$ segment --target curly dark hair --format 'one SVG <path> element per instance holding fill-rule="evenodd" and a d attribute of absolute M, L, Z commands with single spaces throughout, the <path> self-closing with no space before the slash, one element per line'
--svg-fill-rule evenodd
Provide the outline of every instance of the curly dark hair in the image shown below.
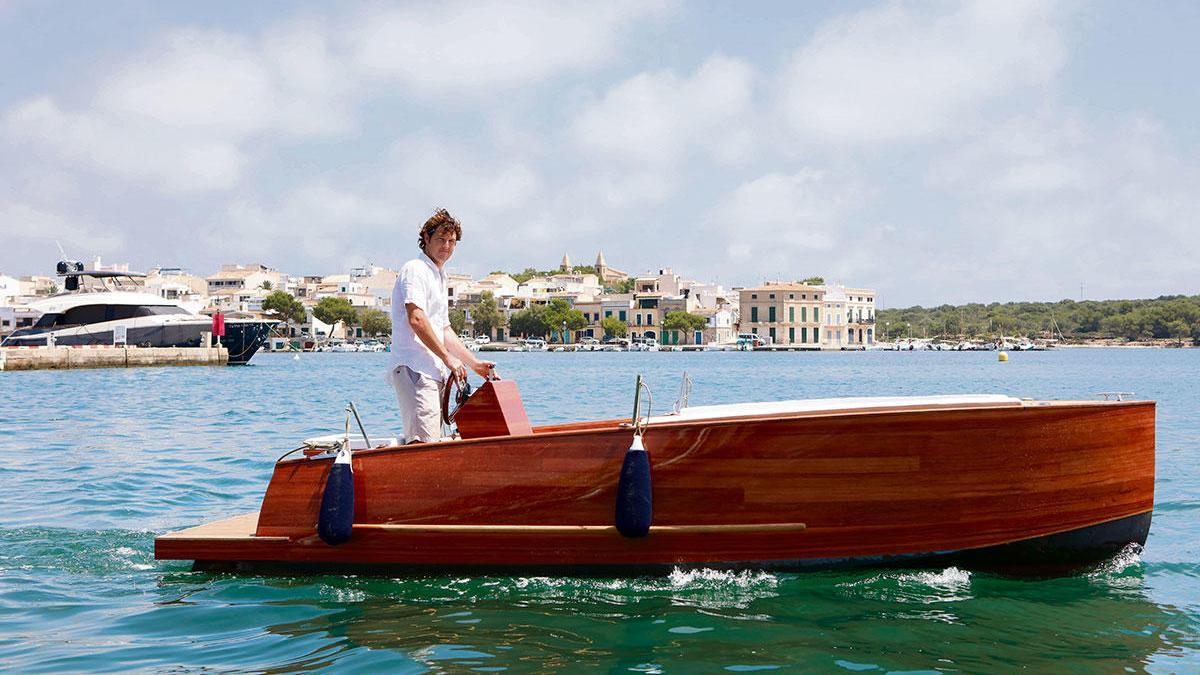
<path fill-rule="evenodd" d="M 445 208 L 439 208 L 424 224 L 420 230 L 418 244 L 422 251 L 426 249 L 426 244 L 434 235 L 440 231 L 452 232 L 460 242 L 462 238 L 462 226 Z"/>

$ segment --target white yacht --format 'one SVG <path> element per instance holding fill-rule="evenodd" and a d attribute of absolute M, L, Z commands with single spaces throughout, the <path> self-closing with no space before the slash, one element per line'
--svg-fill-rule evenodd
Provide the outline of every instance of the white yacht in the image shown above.
<path fill-rule="evenodd" d="M 65 291 L 29 304 L 30 308 L 42 316 L 33 326 L 14 331 L 1 342 L 0 346 L 89 345 L 111 345 L 123 329 L 127 345 L 150 347 L 201 347 L 201 334 L 213 330 L 213 318 L 189 310 L 178 302 L 147 293 L 139 282 L 145 275 L 140 273 L 85 270 L 80 262 L 63 261 L 58 264 L 58 276 L 63 277 Z M 228 318 L 224 320 L 225 335 L 218 339 L 229 350 L 229 364 L 245 364 L 268 339 L 271 328 L 277 321 Z M 92 285 L 84 283 L 86 278 L 94 280 Z"/>

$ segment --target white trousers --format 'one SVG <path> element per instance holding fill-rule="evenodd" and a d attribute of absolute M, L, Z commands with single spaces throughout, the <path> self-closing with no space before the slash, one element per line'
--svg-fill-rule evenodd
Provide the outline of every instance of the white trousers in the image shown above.
<path fill-rule="evenodd" d="M 440 406 L 441 382 L 431 377 L 401 365 L 393 368 L 390 373 L 390 380 L 395 391 L 401 412 L 405 443 L 439 441 L 442 436 L 441 413 Z"/>

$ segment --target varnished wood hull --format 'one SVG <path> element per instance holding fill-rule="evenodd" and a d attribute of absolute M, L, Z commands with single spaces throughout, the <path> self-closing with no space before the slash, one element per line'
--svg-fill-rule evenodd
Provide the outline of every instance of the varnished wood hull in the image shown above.
<path fill-rule="evenodd" d="M 612 528 L 617 478 L 632 433 L 613 422 L 541 427 L 534 434 L 355 452 L 355 532 L 348 542 L 330 547 L 315 536 L 316 520 L 330 460 L 297 460 L 278 463 L 259 514 L 168 535 L 156 539 L 156 556 L 208 565 L 381 566 L 391 570 L 628 570 L 683 566 L 797 568 L 937 560 L 979 567 L 1065 569 L 1109 556 L 1129 543 L 1144 544 L 1154 502 L 1154 404 L 1150 402 L 1058 402 L 803 413 L 768 417 L 652 424 L 645 437 L 652 465 L 655 528 L 645 538 L 624 538 Z"/>

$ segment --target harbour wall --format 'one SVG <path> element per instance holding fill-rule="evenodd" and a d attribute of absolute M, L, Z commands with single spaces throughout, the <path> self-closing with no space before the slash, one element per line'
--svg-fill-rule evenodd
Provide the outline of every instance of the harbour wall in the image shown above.
<path fill-rule="evenodd" d="M 225 347 L 192 347 L 80 346 L 12 347 L 0 348 L 0 371 L 58 369 L 157 366 L 226 365 L 230 357 Z"/>

